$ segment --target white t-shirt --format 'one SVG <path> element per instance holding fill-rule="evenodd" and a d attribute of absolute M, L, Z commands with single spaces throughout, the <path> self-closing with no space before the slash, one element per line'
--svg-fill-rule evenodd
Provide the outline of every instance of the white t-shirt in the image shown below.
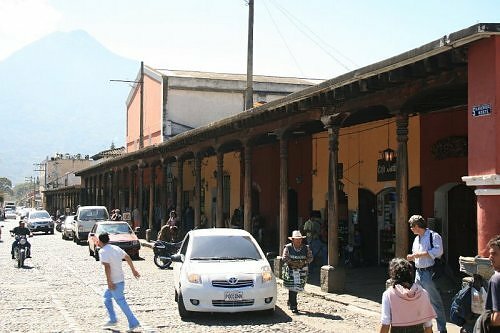
<path fill-rule="evenodd" d="M 102 248 L 100 249 L 99 254 L 100 260 L 102 263 L 106 263 L 110 264 L 111 280 L 114 283 L 124 282 L 124 273 L 122 267 L 122 261 L 126 254 L 126 252 L 116 245 L 107 244 Z"/>

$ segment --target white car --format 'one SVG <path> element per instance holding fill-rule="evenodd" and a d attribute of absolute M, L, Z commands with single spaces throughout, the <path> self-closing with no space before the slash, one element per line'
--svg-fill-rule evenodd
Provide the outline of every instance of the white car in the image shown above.
<path fill-rule="evenodd" d="M 17 217 L 17 216 L 14 209 L 10 208 L 6 208 L 5 211 L 5 219 L 16 219 Z"/>
<path fill-rule="evenodd" d="M 178 254 L 172 255 L 175 293 L 175 299 L 178 304 L 178 311 L 182 318 L 188 317 L 194 312 L 227 312 L 264 311 L 268 314 L 273 314 L 275 309 L 277 290 L 276 279 L 266 258 L 260 247 L 252 235 L 243 230 L 237 229 L 214 228 L 193 230 L 186 235 Z"/>
<path fill-rule="evenodd" d="M 61 227 L 61 231 L 62 239 L 66 240 L 71 239 L 74 237 L 74 215 L 68 215 L 62 223 Z"/>

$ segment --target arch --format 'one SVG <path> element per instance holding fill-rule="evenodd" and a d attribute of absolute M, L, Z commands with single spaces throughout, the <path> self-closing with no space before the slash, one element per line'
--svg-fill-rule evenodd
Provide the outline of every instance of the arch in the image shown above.
<path fill-rule="evenodd" d="M 462 183 L 447 183 L 439 187 L 435 192 L 435 201 L 434 203 L 438 227 L 440 226 L 443 239 L 444 255 L 454 275 L 459 276 L 459 265 L 458 260 L 459 256 L 475 256 L 477 253 L 477 204 L 474 189 Z"/>

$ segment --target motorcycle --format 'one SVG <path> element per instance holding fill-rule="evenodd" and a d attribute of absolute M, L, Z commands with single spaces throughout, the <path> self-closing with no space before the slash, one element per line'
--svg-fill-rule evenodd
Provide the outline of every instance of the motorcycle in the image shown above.
<path fill-rule="evenodd" d="M 159 240 L 154 243 L 153 249 L 154 255 L 154 262 L 156 266 L 162 269 L 168 268 L 172 264 L 171 257 L 173 254 L 177 253 L 181 246 L 182 242 L 172 243 Z"/>
<path fill-rule="evenodd" d="M 58 217 L 56 221 L 55 219 L 55 227 L 56 231 L 61 232 L 62 230 L 62 225 L 65 219 L 65 215 L 62 215 Z"/>
<path fill-rule="evenodd" d="M 18 268 L 20 268 L 24 266 L 24 262 L 26 258 L 28 249 L 27 246 L 27 239 L 25 235 L 16 235 L 15 237 L 17 241 L 17 245 L 14 248 L 14 256 L 17 263 Z"/>

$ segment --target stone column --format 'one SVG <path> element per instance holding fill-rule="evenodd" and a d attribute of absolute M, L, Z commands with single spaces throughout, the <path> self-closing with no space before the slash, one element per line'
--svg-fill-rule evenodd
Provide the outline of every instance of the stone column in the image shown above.
<path fill-rule="evenodd" d="M 167 209 L 167 179 L 168 169 L 169 163 L 165 160 L 163 160 L 161 166 L 162 177 L 162 181 L 160 189 L 160 209 L 161 223 L 160 227 L 163 226 L 166 221 L 166 216 L 168 216 Z"/>
<path fill-rule="evenodd" d="M 216 201 L 217 199 L 216 208 L 216 224 L 217 228 L 221 228 L 225 227 L 225 223 L 223 213 L 223 175 L 224 153 L 218 149 L 217 154 L 217 163 L 216 167 L 217 179 L 217 194 Z"/>
<path fill-rule="evenodd" d="M 281 133 L 279 137 L 279 141 L 280 167 L 280 198 L 279 221 L 280 222 L 279 229 L 279 249 L 281 252 L 287 242 L 288 232 L 288 139 L 284 133 Z"/>
<path fill-rule="evenodd" d="M 244 229 L 249 232 L 253 231 L 252 230 L 252 182 L 252 146 L 246 141 L 244 148 Z"/>
<path fill-rule="evenodd" d="M 194 204 L 195 205 L 194 210 L 194 224 L 196 228 L 200 225 L 201 215 L 201 161 L 202 157 L 198 154 L 195 154 L 194 158 L 195 178 Z"/>
<path fill-rule="evenodd" d="M 135 207 L 134 204 L 134 172 L 132 167 L 129 167 L 128 170 L 129 189 L 128 194 L 128 204 L 131 215 Z"/>
<path fill-rule="evenodd" d="M 152 236 L 152 234 L 154 227 L 154 211 L 155 193 L 156 171 L 156 167 L 151 165 L 150 170 L 150 180 L 149 195 L 148 224 L 148 228 L 146 231 L 146 240 L 150 241 Z"/>
<path fill-rule="evenodd" d="M 183 167 L 184 161 L 179 156 L 177 159 L 177 196 L 176 209 L 178 220 L 178 221 L 182 221 L 182 204 L 183 182 Z"/>
<path fill-rule="evenodd" d="M 328 210 L 327 214 L 328 218 L 328 265 L 321 267 L 320 279 L 321 289 L 327 292 L 339 292 L 343 291 L 345 284 L 345 269 L 339 265 L 339 241 L 338 237 L 339 215 L 339 183 L 337 171 L 338 159 L 338 142 L 340 127 L 339 121 L 335 115 L 322 117 L 322 121 L 328 131 L 329 147 L 328 180 Z"/>
<path fill-rule="evenodd" d="M 103 174 L 100 174 L 96 177 L 98 177 L 97 196 L 97 205 L 102 205 L 103 189 Z"/>
<path fill-rule="evenodd" d="M 137 207 L 139 211 L 140 221 L 140 227 L 142 228 L 146 227 L 142 224 L 144 223 L 143 212 L 143 200 L 144 200 L 143 196 L 144 170 L 145 165 L 142 161 L 138 163 L 138 191 L 137 196 L 138 200 Z"/>
<path fill-rule="evenodd" d="M 396 115 L 397 133 L 397 139 L 398 145 L 397 149 L 396 172 L 396 214 L 395 233 L 396 237 L 395 252 L 395 257 L 405 258 L 408 253 L 408 231 L 409 227 L 408 222 L 408 154 L 407 146 L 408 138 L 408 115 L 404 113 L 399 113 Z"/>

